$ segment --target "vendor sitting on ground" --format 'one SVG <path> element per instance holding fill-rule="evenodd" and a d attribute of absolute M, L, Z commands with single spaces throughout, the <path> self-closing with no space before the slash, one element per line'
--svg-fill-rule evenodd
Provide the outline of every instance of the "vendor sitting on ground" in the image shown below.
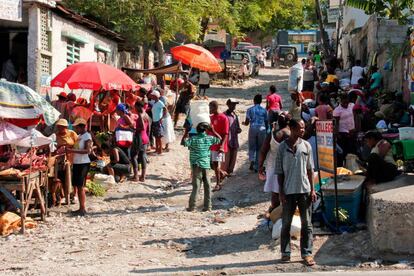
<path fill-rule="evenodd" d="M 131 171 L 131 165 L 130 161 L 128 157 L 122 149 L 116 146 L 111 146 L 107 144 L 102 144 L 101 148 L 104 153 L 110 156 L 110 163 L 105 167 L 109 175 L 114 176 L 115 180 L 120 183 L 124 181 L 126 177 L 130 175 Z"/>
<path fill-rule="evenodd" d="M 394 179 L 398 174 L 398 169 L 392 153 L 391 146 L 386 140 L 384 140 L 381 133 L 377 131 L 369 131 L 364 136 L 366 144 L 371 148 L 371 152 L 367 160 L 367 183 L 373 184 L 390 181 Z"/>

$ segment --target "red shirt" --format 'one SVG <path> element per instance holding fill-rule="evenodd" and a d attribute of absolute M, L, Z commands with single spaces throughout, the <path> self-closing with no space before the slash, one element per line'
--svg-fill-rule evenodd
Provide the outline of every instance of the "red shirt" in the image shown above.
<path fill-rule="evenodd" d="M 267 95 L 266 100 L 267 98 L 268 106 L 268 110 L 281 110 L 281 104 L 282 100 L 280 96 L 278 94 L 274 93 L 273 94 Z"/>
<path fill-rule="evenodd" d="M 222 113 L 218 114 L 214 114 L 210 115 L 211 125 L 214 130 L 223 138 L 224 136 L 229 134 L 229 121 L 226 115 Z M 218 144 L 216 145 L 211 146 L 210 150 L 213 151 L 219 151 L 220 147 L 220 145 Z M 223 148 L 224 152 L 228 152 L 228 137 L 227 137 Z M 212 132 L 207 134 L 212 135 Z"/>

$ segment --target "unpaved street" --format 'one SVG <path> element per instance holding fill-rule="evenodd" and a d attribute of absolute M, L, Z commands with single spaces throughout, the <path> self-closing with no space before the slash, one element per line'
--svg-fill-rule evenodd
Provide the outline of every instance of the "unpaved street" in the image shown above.
<path fill-rule="evenodd" d="M 149 175 L 146 184 L 125 183 L 112 187 L 104 198 L 87 198 L 89 216 L 82 218 L 69 217 L 67 207 L 53 209 L 47 223 L 40 223 L 38 228 L 30 231 L 26 236 L 14 235 L 0 239 L 0 275 L 94 275 L 159 274 L 217 275 L 221 273 L 236 274 L 267 272 L 294 272 L 318 270 L 394 268 L 389 264 L 369 261 L 371 254 L 367 233 L 363 231 L 356 234 L 348 234 L 337 237 L 327 236 L 315 238 L 316 261 L 320 264 L 313 269 L 306 268 L 300 263 L 298 242 L 295 242 L 293 260 L 291 264 L 281 264 L 278 260 L 280 256 L 278 242 L 273 241 L 269 229 L 256 218 L 268 208 L 269 195 L 263 193 L 263 183 L 259 182 L 256 175 L 248 170 L 247 153 L 247 128 L 243 127 L 240 139 L 241 147 L 235 176 L 226 180 L 223 190 L 214 194 L 213 211 L 188 213 L 185 209 L 191 189 L 188 150 L 179 145 L 180 136 L 169 152 L 161 156 L 150 156 Z M 243 87 L 223 88 L 216 87 L 208 90 L 208 97 L 219 100 L 223 112 L 225 100 L 229 97 L 239 99 L 241 103 L 238 107 L 240 118 L 244 121 L 246 108 L 251 105 L 253 97 L 256 93 L 266 94 L 269 85 L 274 82 L 284 96 L 286 108 L 288 99 L 286 88 L 287 70 L 264 69 L 259 78 L 248 81 Z"/>

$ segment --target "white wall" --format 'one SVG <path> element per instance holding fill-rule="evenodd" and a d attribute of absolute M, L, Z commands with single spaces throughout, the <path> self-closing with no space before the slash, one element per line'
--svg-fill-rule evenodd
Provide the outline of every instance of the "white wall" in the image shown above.
<path fill-rule="evenodd" d="M 29 9 L 28 16 L 28 53 L 27 68 L 28 86 L 37 91 L 38 91 L 40 83 L 40 39 L 39 24 L 40 10 L 36 5 L 32 5 Z"/>
<path fill-rule="evenodd" d="M 61 35 L 64 32 L 80 36 L 89 42 L 81 46 L 80 53 L 80 61 L 97 61 L 97 56 L 95 48 L 95 45 L 98 44 L 107 48 L 111 49 L 111 53 L 107 53 L 107 63 L 114 66 L 117 66 L 117 52 L 118 54 L 117 42 L 113 41 L 93 32 L 88 29 L 76 24 L 53 13 L 52 22 L 52 78 L 54 77 L 67 67 L 66 62 L 67 54 L 66 49 L 67 43 L 67 39 Z"/>
<path fill-rule="evenodd" d="M 357 9 L 352 7 L 344 6 L 343 11 L 343 26 L 346 30 L 347 25 L 354 21 L 354 25 L 353 28 L 358 28 L 364 26 L 367 21 L 368 21 L 370 15 L 366 15 L 364 11 L 360 9 Z"/>

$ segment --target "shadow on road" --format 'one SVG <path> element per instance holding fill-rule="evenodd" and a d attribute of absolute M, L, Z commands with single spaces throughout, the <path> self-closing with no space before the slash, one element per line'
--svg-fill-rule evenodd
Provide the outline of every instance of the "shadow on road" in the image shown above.
<path fill-rule="evenodd" d="M 262 231 L 259 229 L 252 229 L 254 230 L 233 234 L 228 234 L 196 237 L 186 238 L 186 237 L 174 239 L 159 239 L 147 241 L 143 243 L 144 245 L 161 244 L 167 246 L 170 241 L 180 244 L 191 244 L 191 249 L 185 252 L 187 258 L 199 258 L 210 257 L 220 255 L 226 255 L 234 253 L 257 251 L 263 245 L 267 246 L 270 248 L 274 248 L 274 243 L 269 235 L 268 231 Z"/>
<path fill-rule="evenodd" d="M 279 263 L 277 260 L 266 260 L 268 261 L 245 262 L 234 263 L 226 264 L 200 265 L 185 267 L 167 267 L 163 268 L 143 269 L 134 269 L 128 272 L 131 272 L 129 273 L 146 274 L 169 273 L 179 273 L 197 271 L 209 271 L 233 268 L 248 268 L 262 266 L 273 266 Z M 199 274 L 194 274 L 197 275 Z"/>

